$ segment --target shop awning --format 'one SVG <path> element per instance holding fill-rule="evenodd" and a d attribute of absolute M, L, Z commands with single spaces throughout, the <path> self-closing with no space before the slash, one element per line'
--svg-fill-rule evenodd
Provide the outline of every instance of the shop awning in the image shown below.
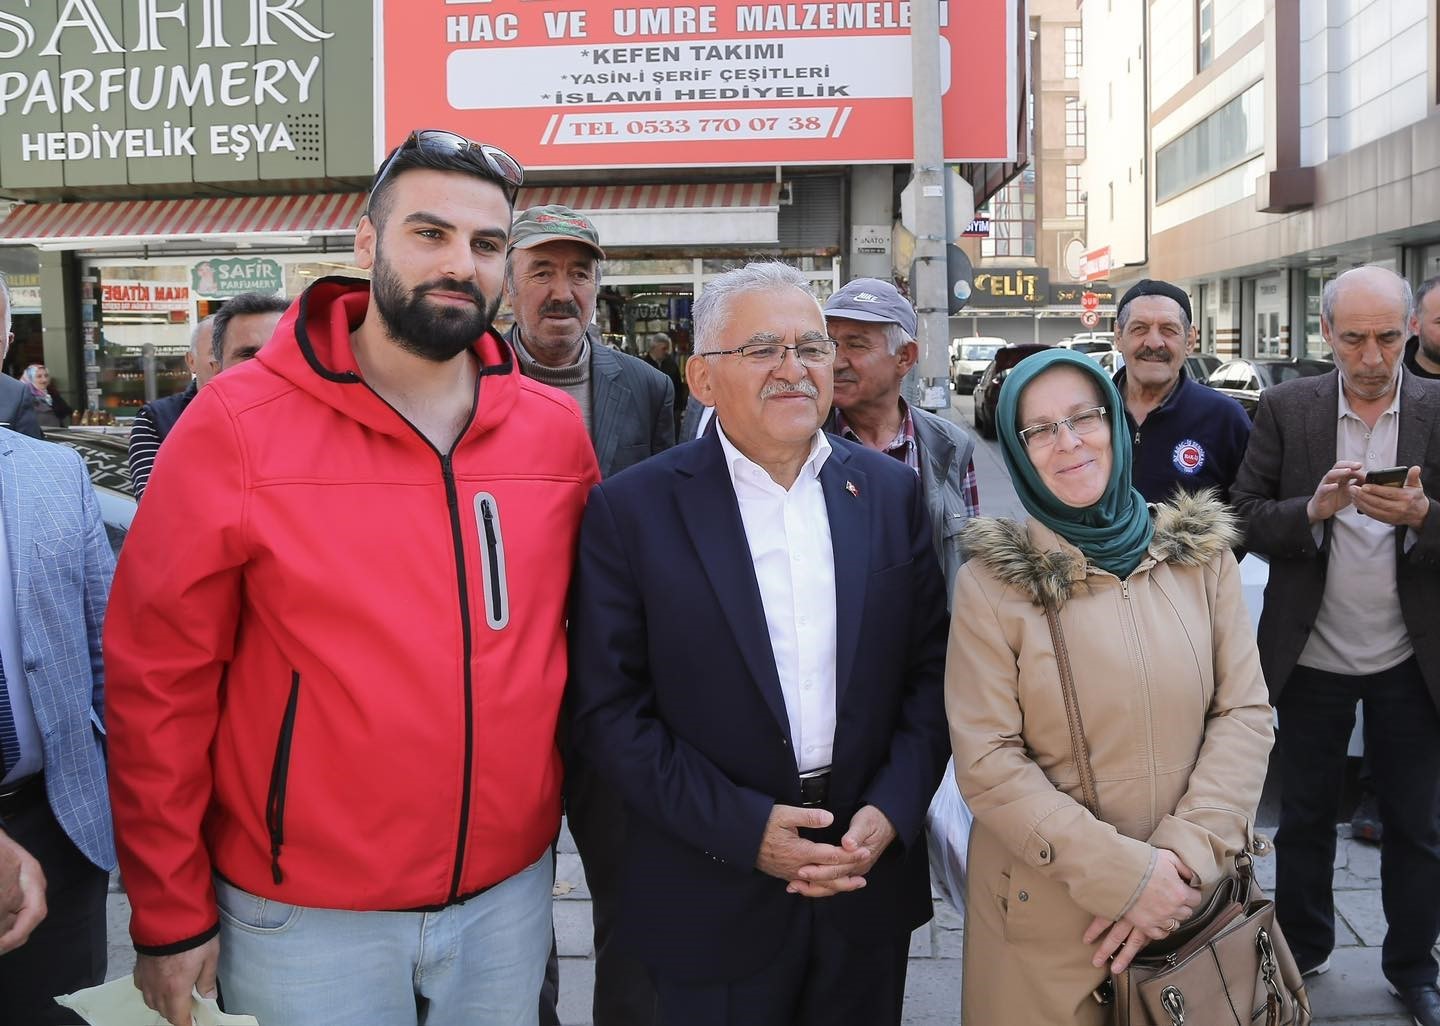
<path fill-rule="evenodd" d="M 16 206 L 0 226 L 0 244 L 26 244 L 51 249 L 76 249 L 154 244 L 163 241 L 215 241 L 225 243 L 248 241 L 255 245 L 291 240 L 298 244 L 308 237 L 352 235 L 366 198 L 362 193 L 326 194 L 196 198 L 192 199 L 24 204 Z"/>
<path fill-rule="evenodd" d="M 611 249 L 626 247 L 775 244 L 778 240 L 778 215 L 783 185 L 773 181 L 752 182 L 685 183 L 609 186 L 534 187 L 522 190 L 518 205 L 562 204 L 583 212 L 595 222 L 602 246 Z"/>
<path fill-rule="evenodd" d="M 315 237 L 352 235 L 367 197 L 360 193 L 250 197 L 220 197 L 162 200 L 20 204 L 0 225 L 0 245 L 34 245 L 49 249 L 80 249 L 151 245 L 163 242 L 247 242 L 255 246 L 285 242 L 300 244 Z M 606 247 L 773 243 L 777 240 L 781 184 L 772 181 L 601 186 L 536 187 L 522 190 L 517 205 L 565 204 L 593 218 Z"/>

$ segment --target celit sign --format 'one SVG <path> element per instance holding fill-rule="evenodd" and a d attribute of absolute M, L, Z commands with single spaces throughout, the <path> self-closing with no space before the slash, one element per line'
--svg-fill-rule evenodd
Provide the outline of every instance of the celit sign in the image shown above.
<path fill-rule="evenodd" d="M 0 185 L 12 188 L 160 183 L 365 174 L 373 169 L 368 138 L 370 19 L 323 18 L 325 6 L 312 0 L 76 0 L 54 0 L 43 5 L 24 0 L 0 10 Z M 365 132 L 361 139 L 334 147 L 325 140 L 338 132 Z M 332 109 L 348 105 L 359 109 L 332 122 Z"/>
<path fill-rule="evenodd" d="M 986 307 L 990 308 L 1044 306 L 1049 298 L 1049 279 L 1048 270 L 1044 268 L 986 269 L 976 271 L 973 281 L 974 291 L 969 304 L 974 307 Z"/>
<path fill-rule="evenodd" d="M 908 162 L 913 156 L 910 3 L 893 0 L 858 2 L 680 4 L 661 0 L 642 6 L 630 0 L 576 0 L 564 8 L 531 0 L 381 0 L 384 58 L 383 149 L 400 141 L 416 125 L 441 124 L 476 138 L 497 141 L 530 168 Z M 1016 32 L 1018 0 L 941 1 L 940 52 L 947 162 L 1015 160 L 1013 127 L 1019 109 Z"/>
<path fill-rule="evenodd" d="M 246 292 L 256 291 L 270 293 L 279 292 L 283 286 L 283 272 L 279 262 L 268 258 L 236 259 L 230 258 L 213 258 L 198 262 L 192 269 L 192 287 L 199 297 L 207 299 L 224 299 Z"/>

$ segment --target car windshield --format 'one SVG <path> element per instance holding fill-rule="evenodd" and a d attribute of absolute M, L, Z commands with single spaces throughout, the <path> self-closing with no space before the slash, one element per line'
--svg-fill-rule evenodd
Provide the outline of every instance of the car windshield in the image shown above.
<path fill-rule="evenodd" d="M 1002 346 L 997 343 L 962 343 L 960 359 L 968 361 L 990 361 Z"/>
<path fill-rule="evenodd" d="M 1109 341 L 1099 340 L 1092 341 L 1077 341 L 1072 343 L 1070 347 L 1073 351 L 1084 354 L 1109 351 L 1115 347 Z"/>
<path fill-rule="evenodd" d="M 1303 362 L 1266 364 L 1256 365 L 1261 377 L 1271 385 L 1298 378 L 1322 374 L 1327 372 L 1329 368 L 1321 361 L 1305 361 Z"/>

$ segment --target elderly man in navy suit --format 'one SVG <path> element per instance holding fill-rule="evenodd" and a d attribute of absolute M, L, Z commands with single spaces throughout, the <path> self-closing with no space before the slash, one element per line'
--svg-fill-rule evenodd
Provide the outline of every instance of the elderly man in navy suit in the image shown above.
<path fill-rule="evenodd" d="M 0 955 L 0 1020 L 30 1025 L 81 1021 L 52 1001 L 52 996 L 103 983 L 106 966 L 106 897 L 108 874 L 116 863 L 103 749 L 101 628 L 115 561 L 84 464 L 72 450 L 0 429 L 0 667 L 0 831 L 39 863 L 22 867 L 21 890 L 31 881 L 20 922 L 33 922 L 34 912 L 48 904 L 48 913 L 24 945 Z M 41 905 L 33 885 L 41 874 L 46 888 Z"/>
<path fill-rule="evenodd" d="M 918 477 L 899 461 L 821 431 L 831 401 L 834 349 L 819 305 L 799 271 L 772 263 L 749 265 L 710 282 L 694 310 L 698 346 L 686 370 L 692 391 L 716 410 L 717 430 L 597 485 L 585 513 L 572 598 L 570 668 L 575 742 L 621 792 L 631 812 L 619 933 L 653 974 L 663 1023 L 690 1026 L 882 1025 L 900 1022 L 909 933 L 931 917 L 923 818 L 949 752 L 940 694 L 946 630 L 944 588 Z"/>

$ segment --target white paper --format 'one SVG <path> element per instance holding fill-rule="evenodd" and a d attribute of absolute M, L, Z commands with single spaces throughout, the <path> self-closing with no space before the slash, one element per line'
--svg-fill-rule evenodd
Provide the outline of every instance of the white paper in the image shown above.
<path fill-rule="evenodd" d="M 169 1026 L 167 1020 L 148 1007 L 130 975 L 126 975 L 94 988 L 56 997 L 58 1003 L 77 1012 L 92 1026 Z M 197 990 L 192 995 L 192 1015 L 194 1026 L 259 1026 L 257 1018 L 245 1015 L 231 1015 L 221 1012 L 213 999 L 202 998 Z"/>

